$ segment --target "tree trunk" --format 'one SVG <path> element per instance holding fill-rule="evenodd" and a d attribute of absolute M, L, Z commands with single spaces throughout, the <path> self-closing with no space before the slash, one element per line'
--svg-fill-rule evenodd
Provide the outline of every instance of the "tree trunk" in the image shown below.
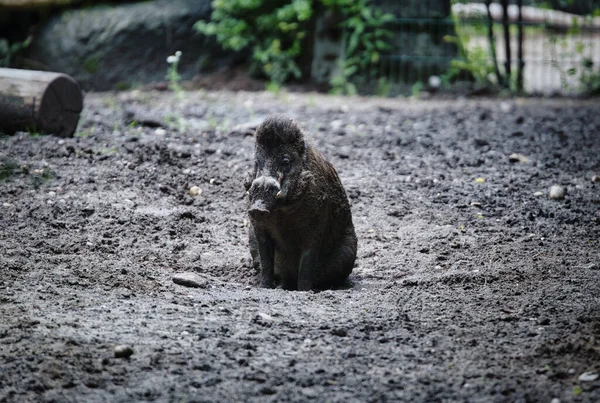
<path fill-rule="evenodd" d="M 524 62 L 523 46 L 524 42 L 524 36 L 523 17 L 522 12 L 523 0 L 517 0 L 518 8 L 518 60 L 517 81 L 516 85 L 518 91 L 523 91 L 523 71 L 525 63 Z"/>
<path fill-rule="evenodd" d="M 510 33 L 509 17 L 508 12 L 509 0 L 501 0 L 501 3 L 503 11 L 503 24 L 505 47 L 506 58 L 505 67 L 505 81 L 504 83 L 506 88 L 510 88 L 511 72 L 511 56 Z"/>
<path fill-rule="evenodd" d="M 487 0 L 486 2 L 488 29 L 488 36 L 491 56 L 493 61 L 494 68 L 497 81 L 500 86 L 504 85 L 504 81 L 499 68 L 497 58 L 495 43 L 495 37 L 493 31 L 493 20 L 490 9 L 491 0 Z"/>
<path fill-rule="evenodd" d="M 67 137 L 74 135 L 83 105 L 83 95 L 78 83 L 70 77 L 64 74 L 36 71 L 0 68 L 0 132 L 11 134 L 17 131 L 36 131 Z"/>

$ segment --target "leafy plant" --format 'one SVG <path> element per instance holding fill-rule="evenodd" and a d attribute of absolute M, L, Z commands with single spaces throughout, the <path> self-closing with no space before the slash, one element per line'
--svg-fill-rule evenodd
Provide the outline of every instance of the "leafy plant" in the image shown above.
<path fill-rule="evenodd" d="M 371 0 L 322 0 L 325 6 L 337 11 L 345 16 L 341 26 L 344 30 L 345 55 L 337 75 L 333 77 L 330 83 L 334 93 L 342 93 L 354 96 L 357 87 L 351 82 L 354 77 L 359 76 L 366 80 L 374 79 L 378 74 L 377 68 L 381 53 L 390 48 L 388 40 L 393 35 L 384 25 L 392 20 L 393 16 L 371 6 Z"/>
<path fill-rule="evenodd" d="M 344 30 L 345 55 L 339 73 L 330 81 L 336 93 L 356 93 L 356 86 L 350 82 L 352 78 L 378 62 L 381 52 L 389 46 L 386 41 L 391 34 L 382 26 L 393 17 L 370 6 L 370 0 L 212 0 L 213 11 L 210 22 L 199 21 L 194 25 L 198 31 L 206 35 L 216 36 L 217 41 L 225 48 L 237 51 L 250 50 L 252 57 L 252 71 L 261 73 L 270 80 L 269 89 L 275 90 L 291 79 L 300 79 L 302 75 L 300 61 L 309 32 L 317 3 L 326 9 L 341 13 L 345 17 L 341 25 Z"/>
<path fill-rule="evenodd" d="M 13 159 L 7 156 L 0 155 L 0 181 L 9 179 L 10 178 L 19 171 L 19 164 Z"/>
<path fill-rule="evenodd" d="M 166 60 L 169 65 L 167 72 L 167 78 L 169 82 L 169 87 L 176 95 L 177 99 L 181 99 L 183 93 L 182 88 L 180 84 L 181 78 L 180 74 L 178 72 L 178 66 L 182 53 L 181 51 L 176 51 L 174 55 L 168 56 Z"/>
<path fill-rule="evenodd" d="M 18 54 L 29 46 L 33 38 L 29 36 L 22 42 L 18 42 L 10 44 L 6 39 L 0 37 L 0 67 L 9 67 L 13 65 L 14 56 Z"/>
<path fill-rule="evenodd" d="M 471 35 L 475 32 L 469 32 L 469 29 L 463 29 L 457 16 L 453 15 L 454 24 L 456 35 L 447 35 L 443 38 L 445 42 L 455 45 L 458 53 L 458 58 L 451 60 L 449 69 L 442 77 L 443 82 L 448 83 L 454 80 L 462 74 L 466 72 L 475 82 L 475 86 L 479 88 L 492 87 L 497 83 L 491 78 L 495 70 L 493 65 L 490 61 L 490 56 L 489 51 L 480 46 L 469 46 Z M 482 29 L 483 25 L 478 23 L 473 25 L 473 30 Z"/>
<path fill-rule="evenodd" d="M 213 10 L 210 22 L 199 21 L 194 25 L 198 31 L 206 35 L 214 35 L 224 48 L 238 51 L 246 49 L 250 49 L 252 53 L 252 70 L 261 72 L 273 82 L 280 85 L 291 77 L 300 78 L 301 72 L 298 61 L 302 48 L 301 44 L 307 33 L 308 23 L 313 14 L 313 4 L 311 0 L 215 0 L 212 2 Z"/>
<path fill-rule="evenodd" d="M 416 81 L 411 88 L 411 93 L 413 97 L 418 98 L 421 93 L 423 87 L 423 83 L 420 81 Z"/>

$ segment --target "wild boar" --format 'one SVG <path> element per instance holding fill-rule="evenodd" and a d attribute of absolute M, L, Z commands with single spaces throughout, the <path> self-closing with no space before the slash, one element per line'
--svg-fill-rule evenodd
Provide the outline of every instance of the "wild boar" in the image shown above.
<path fill-rule="evenodd" d="M 267 118 L 256 130 L 255 161 L 254 169 L 245 185 L 249 196 L 250 236 L 250 250 L 256 266 L 260 267 L 261 284 L 265 287 L 273 287 L 278 280 L 284 289 L 297 290 L 323 289 L 342 284 L 352 271 L 356 257 L 357 243 L 349 202 L 346 193 L 334 167 L 314 148 L 306 142 L 303 131 L 293 119 L 283 115 L 274 115 Z"/>

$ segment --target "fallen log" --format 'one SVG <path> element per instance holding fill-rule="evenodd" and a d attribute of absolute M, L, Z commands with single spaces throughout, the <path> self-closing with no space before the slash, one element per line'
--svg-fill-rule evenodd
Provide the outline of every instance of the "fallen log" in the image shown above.
<path fill-rule="evenodd" d="M 79 84 L 72 78 L 66 74 L 36 71 L 0 68 L 0 132 L 12 134 L 18 131 L 42 132 L 68 138 L 73 135 L 76 129 L 83 106 L 83 95 Z"/>

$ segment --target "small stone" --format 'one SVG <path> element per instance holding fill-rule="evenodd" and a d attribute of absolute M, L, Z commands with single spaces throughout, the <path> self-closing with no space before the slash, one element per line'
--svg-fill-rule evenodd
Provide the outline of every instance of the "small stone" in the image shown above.
<path fill-rule="evenodd" d="M 229 132 L 229 134 L 236 134 L 246 136 L 253 136 L 256 130 L 256 128 L 263 122 L 260 120 L 254 120 L 256 121 L 246 122 L 248 123 L 239 124 L 233 127 Z"/>
<path fill-rule="evenodd" d="M 512 109 L 512 105 L 508 102 L 501 102 L 500 105 L 500 110 L 501 108 L 502 112 L 507 113 L 511 111 Z"/>
<path fill-rule="evenodd" d="M 347 330 L 343 328 L 336 328 L 331 331 L 332 335 L 340 337 L 346 337 L 347 335 Z"/>
<path fill-rule="evenodd" d="M 158 127 L 160 128 L 156 128 L 154 132 L 157 135 L 161 135 L 161 136 L 166 134 L 167 133 L 165 129 Z"/>
<path fill-rule="evenodd" d="M 116 358 L 129 358 L 134 352 L 132 348 L 126 345 L 117 345 L 114 349 L 114 354 Z"/>
<path fill-rule="evenodd" d="M 332 121 L 331 120 L 330 126 L 331 124 L 331 128 L 335 131 L 339 130 L 342 126 L 343 124 L 342 120 L 337 119 Z"/>
<path fill-rule="evenodd" d="M 560 399 L 556 398 L 553 398 L 551 401 L 551 403 L 561 403 Z"/>
<path fill-rule="evenodd" d="M 420 253 L 425 253 L 423 254 L 429 253 L 430 249 L 428 247 L 424 247 L 419 250 Z"/>
<path fill-rule="evenodd" d="M 196 186 L 191 186 L 188 192 L 191 196 L 199 196 L 202 194 L 202 190 L 200 187 Z"/>
<path fill-rule="evenodd" d="M 594 175 L 591 180 L 593 181 L 591 182 L 600 182 L 600 175 Z"/>
<path fill-rule="evenodd" d="M 259 312 L 258 315 L 260 318 L 266 321 L 274 321 L 274 318 L 272 316 L 265 313 Z"/>
<path fill-rule="evenodd" d="M 470 206 L 478 208 L 481 208 L 482 206 L 483 205 L 479 202 L 472 202 L 471 201 Z"/>
<path fill-rule="evenodd" d="M 510 162 L 514 163 L 518 162 L 525 163 L 529 162 L 529 159 L 525 156 L 522 154 L 516 153 L 510 154 L 508 158 Z"/>
<path fill-rule="evenodd" d="M 564 199 L 565 195 L 566 192 L 564 187 L 557 185 L 552 185 L 549 190 L 549 194 L 548 194 L 550 199 L 560 200 Z"/>
<path fill-rule="evenodd" d="M 206 288 L 208 284 L 207 280 L 199 275 L 195 273 L 191 272 L 183 272 L 181 273 L 177 273 L 173 275 L 172 279 L 175 284 L 181 285 L 186 287 L 199 288 Z"/>
<path fill-rule="evenodd" d="M 598 379 L 600 375 L 598 373 L 590 371 L 589 371 L 581 374 L 578 378 L 579 381 L 582 382 L 592 382 Z"/>
<path fill-rule="evenodd" d="M 10 207 L 13 205 L 7 202 L 6 202 L 2 204 L 4 208 L 5 207 Z"/>
<path fill-rule="evenodd" d="M 211 178 L 209 182 L 209 184 L 213 185 L 214 183 L 215 185 L 215 180 L 216 182 L 215 178 Z"/>
<path fill-rule="evenodd" d="M 478 183 L 485 183 L 485 178 L 481 177 L 479 177 L 475 179 L 475 182 Z"/>
<path fill-rule="evenodd" d="M 49 197 L 50 195 L 51 197 L 56 195 L 56 192 L 52 191 L 49 191 L 48 193 Z"/>
<path fill-rule="evenodd" d="M 543 196 L 543 192 L 539 191 L 537 191 L 533 193 L 533 196 L 538 197 Z"/>

